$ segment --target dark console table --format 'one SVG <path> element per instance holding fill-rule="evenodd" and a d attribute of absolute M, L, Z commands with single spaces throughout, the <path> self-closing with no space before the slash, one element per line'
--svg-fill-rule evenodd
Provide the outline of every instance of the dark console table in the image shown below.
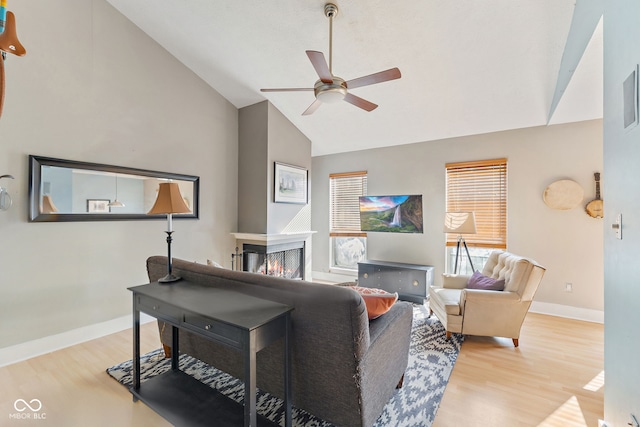
<path fill-rule="evenodd" d="M 389 292 L 397 292 L 399 299 L 405 300 L 422 304 L 427 296 L 427 290 L 429 286 L 433 285 L 434 267 L 431 266 L 370 260 L 358 263 L 358 282 L 360 286 L 372 288 L 377 288 L 385 290 Z"/>
<path fill-rule="evenodd" d="M 135 401 L 141 400 L 174 425 L 181 426 L 276 426 L 266 418 L 256 414 L 256 352 L 284 336 L 285 346 L 284 356 L 285 426 L 291 427 L 290 313 L 294 309 L 286 305 L 254 297 L 237 292 L 199 285 L 183 280 L 172 284 L 160 284 L 156 282 L 129 288 L 133 293 L 133 338 L 134 344 L 133 385 L 131 389 Z M 180 328 L 238 350 L 244 359 L 245 381 L 244 405 L 236 402 L 179 370 L 178 361 L 179 350 L 178 337 Z M 140 383 L 140 311 L 172 324 L 173 340 L 172 345 L 171 370 Z"/>

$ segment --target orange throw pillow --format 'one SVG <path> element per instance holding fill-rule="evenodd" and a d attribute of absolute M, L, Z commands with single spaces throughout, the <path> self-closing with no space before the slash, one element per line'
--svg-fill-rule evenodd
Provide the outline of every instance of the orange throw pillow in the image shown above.
<path fill-rule="evenodd" d="M 390 293 L 381 289 L 361 287 L 357 286 L 348 286 L 360 294 L 364 300 L 367 310 L 369 320 L 375 319 L 388 312 L 392 305 L 398 300 L 398 293 Z"/>

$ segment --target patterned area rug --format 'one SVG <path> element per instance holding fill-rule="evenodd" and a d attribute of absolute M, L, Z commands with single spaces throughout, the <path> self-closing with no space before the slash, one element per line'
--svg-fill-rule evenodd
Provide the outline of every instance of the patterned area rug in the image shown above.
<path fill-rule="evenodd" d="M 412 331 L 408 367 L 406 371 L 403 387 L 397 390 L 373 427 L 428 427 L 432 424 L 460 349 L 463 337 L 455 333 L 449 341 L 445 341 L 445 329 L 435 316 L 428 317 L 428 306 L 414 305 Z M 243 398 L 244 384 L 235 378 L 187 355 L 180 355 L 180 366 L 181 370 L 235 400 L 241 402 Z M 170 360 L 164 358 L 162 350 L 158 349 L 141 357 L 141 382 L 170 369 Z M 257 395 L 257 412 L 271 420 L 284 425 L 284 418 L 281 400 L 258 390 Z M 302 410 L 293 408 L 293 427 L 330 427 L 334 425 L 321 420 Z M 131 372 L 132 368 L 132 360 L 125 362 L 107 369 L 107 373 L 122 384 L 128 387 L 132 384 Z"/>

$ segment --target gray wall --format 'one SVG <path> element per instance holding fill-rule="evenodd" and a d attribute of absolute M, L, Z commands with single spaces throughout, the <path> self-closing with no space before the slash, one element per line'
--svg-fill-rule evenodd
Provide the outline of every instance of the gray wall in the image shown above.
<path fill-rule="evenodd" d="M 149 255 L 166 254 L 165 221 L 137 221 L 54 223 L 27 223 L 28 154 L 201 176 L 200 220 L 175 220 L 173 249 L 174 257 L 203 262 L 210 258 L 226 265 L 235 243 L 229 233 L 236 230 L 237 219 L 237 109 L 105 2 L 101 0 L 64 0 L 58 1 L 22 0 L 9 5 L 16 16 L 18 35 L 28 51 L 25 57 L 9 55 L 6 61 L 6 95 L 3 115 L 0 121 L 0 174 L 13 174 L 16 180 L 2 182 L 15 200 L 10 211 L 0 212 L 0 283 L 2 290 L 0 302 L 0 348 L 131 315 L 131 296 L 127 287 L 147 282 L 144 262 Z"/>
<path fill-rule="evenodd" d="M 267 206 L 269 202 L 269 196 L 268 181 L 264 181 L 268 173 L 268 153 L 269 149 L 268 126 L 268 104 L 266 101 L 239 109 L 239 155 L 238 180 L 238 231 L 250 233 L 266 233 L 268 227 L 267 218 Z"/>
<path fill-rule="evenodd" d="M 267 233 L 273 233 L 309 231 L 311 224 L 310 216 L 311 206 L 311 193 L 309 189 L 309 203 L 305 205 L 281 203 L 274 203 L 274 162 L 284 163 L 308 169 L 308 183 L 310 183 L 312 174 L 311 141 L 286 119 L 273 105 L 269 103 L 269 149 L 268 158 L 269 162 L 267 180 L 269 184 L 268 225 Z"/>
<path fill-rule="evenodd" d="M 279 203 L 274 203 L 274 163 L 278 162 L 306 168 L 310 176 L 311 162 L 311 141 L 303 134 L 278 110 L 267 101 L 239 109 L 239 159 L 238 231 L 246 233 L 273 234 L 310 230 L 310 202 L 306 205 Z"/>
<path fill-rule="evenodd" d="M 638 260 L 640 237 L 640 171 L 638 164 L 640 157 L 640 126 L 625 130 L 622 122 L 623 112 L 622 83 L 640 62 L 640 2 L 633 0 L 607 0 L 605 4 L 604 25 L 604 118 L 604 166 L 603 197 L 605 201 L 604 275 L 605 283 L 605 369 L 606 375 L 605 398 L 605 419 L 610 426 L 621 427 L 630 422 L 630 412 L 640 419 L 640 264 Z M 623 240 L 616 239 L 611 229 L 616 214 L 623 214 Z"/>
<path fill-rule="evenodd" d="M 582 207 L 595 196 L 593 173 L 602 170 L 602 120 L 563 125 L 531 128 L 327 156 L 314 157 L 312 229 L 319 231 L 313 238 L 313 264 L 315 272 L 327 273 L 329 266 L 329 173 L 368 170 L 368 195 L 423 194 L 424 234 L 369 233 L 367 245 L 369 259 L 426 264 L 435 266 L 437 279 L 445 269 L 445 236 L 442 230 L 445 210 L 445 163 L 508 157 L 508 250 L 535 259 L 548 269 L 535 298 L 538 311 L 601 321 L 603 306 L 603 275 L 602 258 L 603 220 L 589 217 Z M 558 179 L 574 179 L 585 189 L 584 203 L 570 211 L 552 210 L 543 203 L 542 194 L 547 186 Z M 566 293 L 564 289 L 565 282 L 573 282 L 573 293 Z"/>

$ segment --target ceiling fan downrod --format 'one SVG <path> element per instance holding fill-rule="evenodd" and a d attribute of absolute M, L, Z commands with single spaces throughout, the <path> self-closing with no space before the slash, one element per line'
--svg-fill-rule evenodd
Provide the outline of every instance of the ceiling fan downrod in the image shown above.
<path fill-rule="evenodd" d="M 338 14 L 338 9 L 336 5 L 332 3 L 327 3 L 324 8 L 325 16 L 329 18 L 329 70 L 331 74 L 333 74 L 332 67 L 332 46 L 333 30 L 332 32 L 333 24 L 333 18 Z"/>

